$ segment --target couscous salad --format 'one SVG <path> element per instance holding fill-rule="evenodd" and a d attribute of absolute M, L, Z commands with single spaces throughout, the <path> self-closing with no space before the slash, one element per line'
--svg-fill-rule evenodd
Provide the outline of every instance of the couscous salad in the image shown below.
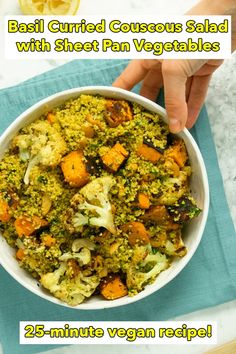
<path fill-rule="evenodd" d="M 187 251 L 181 234 L 184 224 L 201 213 L 191 194 L 189 184 L 191 169 L 184 141 L 169 133 L 168 127 L 159 116 L 134 103 L 97 96 L 81 95 L 44 115 L 19 131 L 12 141 L 8 150 L 0 162 L 0 229 L 3 236 L 16 251 L 15 256 L 21 267 L 32 274 L 42 286 L 56 297 L 72 306 L 76 306 L 95 294 L 110 300 L 116 299 L 127 295 L 134 296 L 157 279 L 158 274 L 169 267 L 174 257 L 183 257 Z"/>

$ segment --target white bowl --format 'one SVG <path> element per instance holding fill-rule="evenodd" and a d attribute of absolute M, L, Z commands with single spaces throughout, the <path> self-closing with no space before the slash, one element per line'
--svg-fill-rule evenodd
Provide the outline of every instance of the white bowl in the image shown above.
<path fill-rule="evenodd" d="M 183 258 L 174 260 L 171 267 L 161 273 L 157 278 L 153 284 L 147 286 L 144 290 L 134 297 L 130 297 L 126 296 L 117 300 L 109 301 L 95 296 L 83 303 L 73 308 L 88 310 L 115 307 L 129 304 L 144 298 L 160 289 L 176 277 L 187 264 L 194 254 L 200 242 L 203 233 L 207 218 L 209 205 L 209 189 L 207 175 L 203 159 L 198 147 L 190 133 L 186 129 L 177 136 L 182 138 L 185 142 L 192 168 L 191 189 L 193 195 L 197 202 L 198 206 L 202 209 L 202 213 L 195 219 L 191 221 L 185 229 L 184 239 L 188 252 Z M 9 127 L 0 138 L 0 159 L 2 158 L 11 140 L 21 128 L 30 123 L 46 112 L 57 106 L 63 104 L 66 100 L 77 97 L 81 94 L 90 94 L 94 95 L 98 94 L 107 97 L 127 100 L 132 102 L 136 102 L 152 112 L 157 113 L 162 117 L 165 122 L 167 121 L 165 110 L 155 103 L 139 95 L 118 88 L 98 86 L 88 87 L 77 88 L 57 93 L 37 103 L 20 115 Z M 70 307 L 70 306 L 55 298 L 39 286 L 36 280 L 31 277 L 27 272 L 20 268 L 18 263 L 15 258 L 15 252 L 6 242 L 4 238 L 0 234 L 0 257 L 1 263 L 8 273 L 23 286 L 37 295 L 45 299 L 60 305 Z"/>

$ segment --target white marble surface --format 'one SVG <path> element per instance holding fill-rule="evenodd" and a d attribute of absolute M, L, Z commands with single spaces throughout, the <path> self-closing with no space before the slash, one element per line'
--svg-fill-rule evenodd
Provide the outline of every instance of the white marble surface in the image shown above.
<path fill-rule="evenodd" d="M 236 183 L 236 52 L 229 61 L 228 59 L 215 74 L 211 83 L 206 102 L 217 151 L 220 166 L 223 178 L 226 194 L 234 224 L 236 227 L 236 199 L 235 195 Z M 122 0 L 118 1 L 102 0 L 81 0 L 80 14 L 85 16 L 91 14 L 122 14 L 137 13 L 145 15 L 156 13 L 159 14 L 181 14 L 198 1 L 194 0 L 164 0 Z M 4 88 L 15 84 L 21 81 L 65 63 L 65 61 L 8 61 L 3 58 L 2 45 L 0 47 L 0 88 Z M 236 300 L 228 303 L 212 308 L 199 311 L 176 318 L 174 318 L 182 321 L 191 320 L 210 320 L 218 322 L 218 343 L 221 344 L 236 338 Z M 97 354 L 121 354 L 134 351 L 138 354 L 155 354 L 153 353 L 165 354 L 169 353 L 176 354 L 202 354 L 211 347 L 205 346 L 175 346 L 171 347 L 167 346 L 129 346 L 128 348 L 123 346 L 96 346 L 96 350 Z M 93 354 L 95 349 L 93 346 L 74 346 L 70 347 L 60 348 L 46 353 L 54 354 L 73 354 L 83 351 L 83 354 Z M 19 14 L 20 12 L 16 0 L 0 0 L 0 15 L 9 14 Z M 0 43 L 2 43 L 3 36 L 2 21 L 0 21 Z"/>

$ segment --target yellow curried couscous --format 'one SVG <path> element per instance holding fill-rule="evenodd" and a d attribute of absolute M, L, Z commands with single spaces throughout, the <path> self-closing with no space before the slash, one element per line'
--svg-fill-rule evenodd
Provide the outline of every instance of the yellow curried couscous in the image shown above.
<path fill-rule="evenodd" d="M 187 152 L 183 141 L 169 133 L 168 127 L 157 114 L 151 113 L 139 105 L 122 100 L 116 100 L 97 96 L 81 95 L 48 113 L 22 129 L 13 139 L 9 148 L 0 162 L 0 227 L 3 235 L 9 244 L 16 249 L 16 257 L 21 267 L 25 269 L 56 297 L 71 305 L 76 306 L 94 294 L 102 296 L 109 301 L 127 295 L 132 296 L 143 290 L 147 284 L 154 282 L 158 274 L 170 266 L 173 258 L 183 256 L 187 253 L 182 236 L 182 229 L 186 222 L 198 215 L 200 211 L 190 193 L 189 180 L 191 173 Z"/>

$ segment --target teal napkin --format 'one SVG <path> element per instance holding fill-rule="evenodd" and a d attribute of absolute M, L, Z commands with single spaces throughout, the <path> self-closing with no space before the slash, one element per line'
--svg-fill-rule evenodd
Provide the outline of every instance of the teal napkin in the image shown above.
<path fill-rule="evenodd" d="M 227 205 L 213 141 L 206 110 L 203 108 L 197 123 L 191 132 L 198 143 L 206 164 L 209 179 L 211 199 L 209 215 L 202 241 L 196 253 L 186 267 L 176 278 L 163 288 L 147 298 L 136 303 L 114 309 L 90 311 L 85 311 L 65 308 L 48 302 L 38 297 L 25 289 L 13 279 L 0 266 L 0 339 L 4 347 L 4 354 L 32 354 L 47 350 L 53 346 L 20 346 L 18 341 L 19 335 L 19 321 L 59 321 L 99 321 L 125 320 L 134 321 L 148 321 L 165 320 L 186 313 L 216 305 L 236 298 L 236 241 L 235 232 Z M 23 111 L 45 97 L 62 90 L 80 86 L 93 85 L 111 85 L 127 64 L 127 61 L 113 60 L 88 60 L 86 61 L 74 61 L 23 83 L 17 86 L 0 90 L 0 134 Z"/>

